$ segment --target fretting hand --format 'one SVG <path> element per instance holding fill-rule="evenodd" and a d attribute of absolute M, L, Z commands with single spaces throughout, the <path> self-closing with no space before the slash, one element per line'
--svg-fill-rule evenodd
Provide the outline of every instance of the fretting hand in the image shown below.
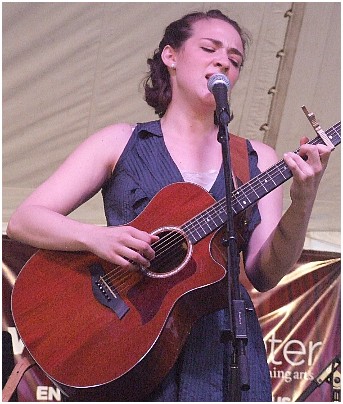
<path fill-rule="evenodd" d="M 308 204 L 312 205 L 314 201 L 319 185 L 320 181 L 328 163 L 329 158 L 331 151 L 329 147 L 323 144 L 315 145 L 308 144 L 309 139 L 305 137 L 302 137 L 300 143 L 299 155 L 293 152 L 286 153 L 284 156 L 284 160 L 293 174 L 293 182 L 291 188 L 291 198 L 293 202 L 301 203 L 305 206 Z"/>

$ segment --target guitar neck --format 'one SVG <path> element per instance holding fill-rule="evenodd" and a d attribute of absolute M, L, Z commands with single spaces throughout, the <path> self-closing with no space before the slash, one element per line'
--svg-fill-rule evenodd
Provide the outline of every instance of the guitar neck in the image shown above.
<path fill-rule="evenodd" d="M 250 207 L 260 199 L 278 187 L 292 177 L 292 174 L 284 160 L 280 160 L 264 172 L 255 177 L 232 192 L 232 209 L 235 216 Z M 187 235 L 193 245 L 223 225 L 227 221 L 226 202 L 225 198 L 223 198 L 204 211 L 199 214 L 180 227 Z M 325 132 L 335 147 L 341 142 L 341 123 L 339 122 Z M 307 143 L 315 145 L 324 143 L 320 136 L 318 136 Z M 299 148 L 294 152 L 299 154 Z"/>

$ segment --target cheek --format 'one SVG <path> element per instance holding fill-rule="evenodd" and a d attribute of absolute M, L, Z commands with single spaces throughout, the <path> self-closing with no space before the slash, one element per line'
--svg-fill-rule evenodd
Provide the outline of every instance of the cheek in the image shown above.
<path fill-rule="evenodd" d="M 238 71 L 233 71 L 229 76 L 231 84 L 232 88 L 233 87 L 239 78 L 240 76 L 240 71 L 236 70 Z"/>

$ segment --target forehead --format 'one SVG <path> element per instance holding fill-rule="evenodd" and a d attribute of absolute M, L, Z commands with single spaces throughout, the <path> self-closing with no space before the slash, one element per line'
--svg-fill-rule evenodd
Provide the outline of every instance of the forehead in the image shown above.
<path fill-rule="evenodd" d="M 240 35 L 234 27 L 229 23 L 225 21 L 211 18 L 212 19 L 205 19 L 197 21 L 192 25 L 192 34 L 191 38 L 195 40 L 199 40 L 203 38 L 210 38 L 221 42 L 224 47 L 235 47 L 243 53 L 243 44 Z"/>

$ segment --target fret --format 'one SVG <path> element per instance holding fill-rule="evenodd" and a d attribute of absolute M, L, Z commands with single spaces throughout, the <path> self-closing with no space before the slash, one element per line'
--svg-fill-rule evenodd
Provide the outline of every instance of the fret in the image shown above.
<path fill-rule="evenodd" d="M 260 184 L 262 184 L 264 189 L 267 193 L 271 191 L 272 189 L 272 185 L 270 181 L 270 176 L 268 172 L 264 172 L 259 175 L 260 176 L 255 177 L 257 182 L 258 180 Z M 263 197 L 265 194 L 266 193 L 263 193 Z"/>
<path fill-rule="evenodd" d="M 222 200 L 215 204 L 205 211 L 199 214 L 192 219 L 181 227 L 186 233 L 193 244 L 197 242 L 223 225 L 227 219 L 226 211 L 223 207 Z"/>
<path fill-rule="evenodd" d="M 268 192 L 270 191 L 270 187 L 269 176 L 265 171 L 258 176 L 259 181 L 260 179 L 260 185 L 261 183 L 266 192 Z"/>
<path fill-rule="evenodd" d="M 273 184 L 272 186 L 271 181 L 276 187 L 277 183 L 274 181 L 274 177 L 270 175 L 269 171 L 266 171 L 265 173 L 269 178 L 270 182 L 269 180 L 269 184 L 272 188 L 273 190 Z"/>
<path fill-rule="evenodd" d="M 240 188 L 233 192 L 233 196 L 236 197 L 237 202 L 240 206 L 242 211 L 244 209 L 247 204 L 247 202 L 244 197 L 244 192 L 242 188 L 244 187 L 240 187 Z"/>
<path fill-rule="evenodd" d="M 277 172 L 276 171 L 274 178 L 278 181 L 276 181 L 278 185 L 285 181 L 289 179 L 291 175 L 292 175 L 290 170 L 289 170 L 287 165 L 282 161 L 275 165 Z"/>
<path fill-rule="evenodd" d="M 279 162 L 241 186 L 232 192 L 232 208 L 234 215 L 243 211 L 286 181 L 292 177 L 292 173 L 284 161 L 280 160 Z M 226 200 L 223 198 L 204 211 L 199 214 L 181 226 L 189 238 L 191 243 L 194 244 L 222 226 L 227 221 L 226 204 Z M 339 122 L 330 128 L 325 132 L 332 143 L 336 146 L 341 143 L 340 129 L 342 124 Z M 323 144 L 323 140 L 318 136 L 307 143 L 312 144 Z M 295 153 L 299 152 L 298 148 Z"/>
<path fill-rule="evenodd" d="M 211 230 L 217 229 L 219 227 L 224 223 L 225 223 L 226 218 L 227 217 L 223 218 L 223 214 L 225 211 L 221 202 L 222 201 L 218 202 L 209 209 L 204 212 L 201 214 L 203 219 Z"/>
<path fill-rule="evenodd" d="M 267 185 L 267 179 L 262 180 L 258 175 L 256 178 L 255 176 L 256 184 L 255 186 L 254 186 L 249 183 L 248 182 L 247 185 L 249 184 L 250 187 L 253 188 L 255 193 L 257 197 L 256 199 L 259 199 L 263 197 L 268 190 L 268 188 L 264 185 Z"/>
<path fill-rule="evenodd" d="M 260 199 L 258 192 L 259 187 L 257 186 L 252 186 L 252 184 L 248 183 L 247 183 L 240 187 L 240 189 L 233 193 L 233 198 L 237 199 L 241 199 L 241 194 L 245 195 L 249 194 L 248 203 L 249 201 L 249 206 L 253 203 Z M 239 203 L 242 208 L 244 209 L 246 205 L 246 200 L 244 200 L 243 203 Z M 265 193 L 264 191 L 263 196 Z"/>
<path fill-rule="evenodd" d="M 196 232 L 199 237 L 199 239 L 204 238 L 201 236 L 205 236 L 206 234 L 203 229 L 200 223 L 198 218 L 197 217 L 193 220 L 195 221 L 194 226 L 194 228 Z"/>
<path fill-rule="evenodd" d="M 209 217 L 204 217 L 204 225 L 205 223 L 208 228 L 209 231 L 210 229 L 210 232 L 214 230 L 213 228 L 212 219 Z"/>
<path fill-rule="evenodd" d="M 187 235 L 189 240 L 190 240 L 191 244 L 193 244 L 193 245 L 199 241 L 201 239 L 197 239 L 194 235 L 194 234 L 190 232 L 186 232 Z M 182 229 L 182 226 L 181 227 Z"/>
<path fill-rule="evenodd" d="M 258 185 L 257 187 L 253 187 L 252 185 L 248 183 L 247 186 L 248 188 L 249 186 L 249 190 L 251 190 L 253 194 L 256 194 L 252 196 L 254 197 L 251 197 L 254 202 L 255 200 L 255 196 L 256 196 L 258 200 L 260 197 L 257 191 L 258 191 Z"/>

